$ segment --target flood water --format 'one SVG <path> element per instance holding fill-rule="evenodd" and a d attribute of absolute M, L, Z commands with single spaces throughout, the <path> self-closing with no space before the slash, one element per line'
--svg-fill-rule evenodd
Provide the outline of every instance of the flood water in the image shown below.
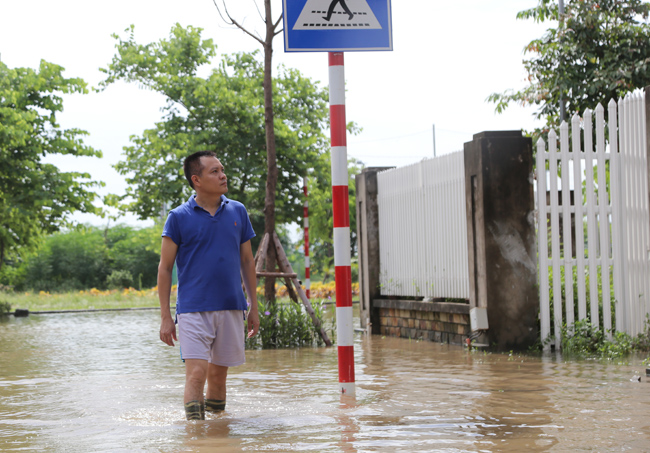
<path fill-rule="evenodd" d="M 527 357 L 517 355 L 472 353 L 461 347 L 357 334 L 355 348 L 357 397 L 341 397 L 338 393 L 337 348 L 247 351 L 247 365 L 230 369 L 227 411 L 206 421 L 186 422 L 182 405 L 184 370 L 176 348 L 167 347 L 158 340 L 158 311 L 41 315 L 0 321 L 0 451 L 91 452 L 231 452 L 256 451 L 284 452 L 547 451 L 650 451 L 650 378 L 646 378 L 642 357 L 626 359 L 624 364 L 601 361 L 563 362 L 559 356 Z"/>

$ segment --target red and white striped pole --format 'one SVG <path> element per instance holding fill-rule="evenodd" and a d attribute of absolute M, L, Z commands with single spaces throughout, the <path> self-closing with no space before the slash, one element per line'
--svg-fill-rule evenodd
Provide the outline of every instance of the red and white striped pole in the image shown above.
<path fill-rule="evenodd" d="M 329 52 L 329 88 L 331 143 L 331 163 L 332 185 L 334 254 L 336 297 L 336 314 L 339 378 L 340 394 L 355 395 L 353 312 L 352 307 L 351 274 L 350 233 L 347 154 L 346 131 L 345 98 L 344 54 L 340 52 Z"/>
<path fill-rule="evenodd" d="M 304 244 L 305 266 L 305 292 L 307 299 L 310 299 L 310 268 L 309 245 L 309 233 L 308 210 L 308 199 L 307 182 L 307 178 L 305 175 L 303 179 L 304 207 L 303 206 L 304 216 Z"/>

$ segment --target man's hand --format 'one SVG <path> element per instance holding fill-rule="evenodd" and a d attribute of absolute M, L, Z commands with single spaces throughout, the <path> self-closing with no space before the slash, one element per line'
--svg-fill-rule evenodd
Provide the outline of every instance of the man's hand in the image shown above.
<path fill-rule="evenodd" d="M 247 337 L 250 338 L 254 337 L 258 333 L 259 329 L 259 319 L 258 310 L 253 310 L 251 309 L 247 317 L 247 324 L 248 332 Z"/>
<path fill-rule="evenodd" d="M 160 340 L 169 345 L 174 347 L 174 340 L 177 340 L 175 323 L 171 314 L 170 305 L 170 300 L 172 281 L 172 273 L 178 247 L 170 237 L 165 236 L 162 238 L 161 251 L 161 257 L 158 269 L 158 292 L 161 311 L 161 317 Z"/>
<path fill-rule="evenodd" d="M 254 259 L 252 251 L 250 240 L 240 245 L 241 270 L 241 274 L 248 298 L 248 302 L 250 308 L 247 319 L 248 338 L 254 337 L 259 332 L 259 323 L 258 304 L 256 296 L 256 291 L 257 279 Z"/>
<path fill-rule="evenodd" d="M 160 336 L 161 341 L 165 343 L 170 346 L 174 346 L 174 340 L 178 341 L 176 333 L 176 327 L 172 318 L 166 318 L 161 321 Z"/>

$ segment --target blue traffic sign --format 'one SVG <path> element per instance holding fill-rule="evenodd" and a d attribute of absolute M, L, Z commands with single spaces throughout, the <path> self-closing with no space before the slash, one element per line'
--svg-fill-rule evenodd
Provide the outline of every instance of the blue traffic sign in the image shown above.
<path fill-rule="evenodd" d="M 323 51 L 332 52 L 355 51 L 384 51 L 393 50 L 390 0 L 283 0 L 285 52 L 304 52 Z"/>

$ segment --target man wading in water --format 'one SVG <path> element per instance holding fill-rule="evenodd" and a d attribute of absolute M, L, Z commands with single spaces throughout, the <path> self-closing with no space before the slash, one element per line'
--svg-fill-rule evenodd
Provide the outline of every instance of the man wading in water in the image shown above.
<path fill-rule="evenodd" d="M 184 173 L 190 185 L 196 192 L 187 202 L 169 212 L 162 234 L 161 256 L 158 273 L 158 284 L 161 313 L 160 340 L 173 347 L 175 339 L 180 342 L 181 355 L 186 367 L 186 378 L 184 396 L 185 413 L 188 420 L 205 419 L 205 411 L 219 412 L 226 408 L 226 383 L 228 367 L 245 364 L 245 334 L 243 322 L 246 317 L 247 303 L 242 290 L 241 279 L 244 283 L 250 305 L 247 321 L 248 337 L 256 335 L 260 326 L 256 293 L 256 273 L 250 240 L 255 235 L 245 208 L 241 203 L 224 197 L 228 190 L 224 168 L 214 152 L 202 151 L 188 156 L 184 162 Z M 178 272 L 178 294 L 176 306 L 177 340 L 175 321 L 170 312 L 170 294 L 174 261 Z M 207 392 L 204 398 L 203 391 L 207 380 Z"/>

